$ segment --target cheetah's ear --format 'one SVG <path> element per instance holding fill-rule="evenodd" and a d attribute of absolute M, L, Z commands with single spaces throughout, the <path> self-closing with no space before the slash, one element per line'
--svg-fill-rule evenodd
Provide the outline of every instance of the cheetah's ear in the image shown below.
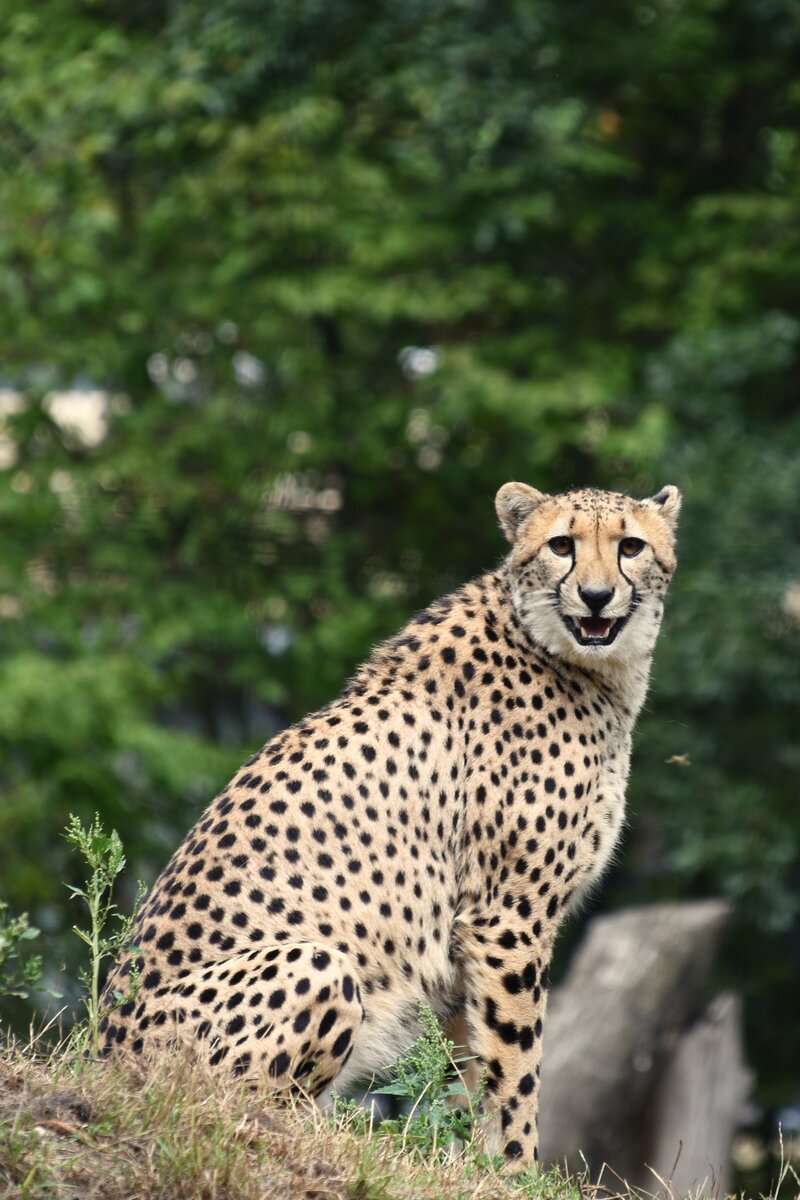
<path fill-rule="evenodd" d="M 673 485 L 667 485 L 652 497 L 643 502 L 645 506 L 655 509 L 668 523 L 672 529 L 676 527 L 682 501 L 681 492 Z"/>
<path fill-rule="evenodd" d="M 510 482 L 503 485 L 497 493 L 495 504 L 500 525 L 508 541 L 513 544 L 521 526 L 535 508 L 548 498 L 545 494 L 525 484 L 517 482 Z"/>

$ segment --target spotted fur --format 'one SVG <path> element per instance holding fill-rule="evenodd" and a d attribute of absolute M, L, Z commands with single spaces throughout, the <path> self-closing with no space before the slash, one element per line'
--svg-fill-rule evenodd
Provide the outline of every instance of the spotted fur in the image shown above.
<path fill-rule="evenodd" d="M 464 1014 L 469 1047 L 488 1071 L 487 1128 L 490 1144 L 521 1164 L 536 1157 L 537 1089 L 551 950 L 562 917 L 608 864 L 621 830 L 633 724 L 644 700 L 650 662 L 674 561 L 674 527 L 681 497 L 671 486 L 646 502 L 589 488 L 551 497 L 514 482 L 498 492 L 497 511 L 512 550 L 499 567 L 413 617 L 400 635 L 376 648 L 337 700 L 276 737 L 246 763 L 190 831 L 155 885 L 133 932 L 138 955 L 119 962 L 106 988 L 105 1047 L 162 1050 L 173 1037 L 190 1039 L 215 1063 L 275 1087 L 296 1086 L 324 1099 L 332 1087 L 383 1070 L 416 1037 L 419 1000 L 426 1000 L 443 1019 Z M 134 961 L 140 970 L 137 994 L 118 1008 L 111 999 L 126 990 Z"/>

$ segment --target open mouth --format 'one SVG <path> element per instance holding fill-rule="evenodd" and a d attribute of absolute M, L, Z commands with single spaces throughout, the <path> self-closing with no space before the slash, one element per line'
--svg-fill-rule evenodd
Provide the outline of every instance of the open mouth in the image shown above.
<path fill-rule="evenodd" d="M 565 622 L 578 643 L 583 646 L 608 646 L 613 642 L 628 618 L 606 618 L 593 616 L 577 618 L 565 617 Z"/>
<path fill-rule="evenodd" d="M 578 624 L 584 636 L 593 639 L 604 639 L 608 634 L 615 623 L 615 619 L 611 619 L 596 617 L 579 618 Z"/>

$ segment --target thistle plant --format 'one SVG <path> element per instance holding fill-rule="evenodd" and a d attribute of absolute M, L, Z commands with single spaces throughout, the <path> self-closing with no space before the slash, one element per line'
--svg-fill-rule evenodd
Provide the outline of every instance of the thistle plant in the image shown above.
<path fill-rule="evenodd" d="M 128 917 L 120 912 L 113 898 L 113 888 L 126 863 L 122 842 L 115 830 L 105 833 L 97 814 L 89 827 L 85 829 L 77 816 L 71 814 L 65 833 L 66 840 L 80 852 L 88 868 L 88 874 L 83 887 L 67 885 L 72 898 L 82 900 L 89 914 L 88 929 L 73 925 L 73 931 L 89 949 L 89 966 L 80 969 L 79 977 L 84 989 L 83 1003 L 86 1009 L 86 1022 L 77 1035 L 81 1047 L 96 1057 L 99 1049 L 99 1003 L 102 966 L 106 959 L 113 958 L 123 949 L 134 951 L 135 947 L 130 944 L 131 932 L 137 909 L 146 889 L 144 884 L 139 881 L 132 913 Z M 121 1004 L 135 989 L 137 980 L 134 972 L 129 995 L 116 999 Z"/>
<path fill-rule="evenodd" d="M 377 1094 L 396 1097 L 410 1103 L 410 1111 L 401 1117 L 385 1119 L 379 1127 L 380 1131 L 402 1136 L 404 1144 L 412 1146 L 424 1154 L 450 1149 L 453 1145 L 469 1143 L 473 1135 L 476 1115 L 485 1085 L 483 1077 L 475 1094 L 470 1097 L 459 1072 L 460 1066 L 470 1060 L 468 1056 L 454 1057 L 454 1043 L 445 1037 L 435 1015 L 427 1004 L 419 1005 L 420 1035 L 404 1056 L 397 1059 L 390 1070 L 390 1081 L 373 1091 Z"/>

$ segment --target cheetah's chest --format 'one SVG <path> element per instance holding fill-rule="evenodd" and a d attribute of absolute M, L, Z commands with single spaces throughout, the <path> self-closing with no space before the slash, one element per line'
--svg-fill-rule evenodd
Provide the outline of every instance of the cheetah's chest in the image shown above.
<path fill-rule="evenodd" d="M 627 784 L 630 764 L 631 732 L 619 727 L 610 740 L 606 754 L 598 768 L 585 818 L 581 865 L 581 891 L 599 879 L 608 867 L 620 838 L 625 821 Z"/>

